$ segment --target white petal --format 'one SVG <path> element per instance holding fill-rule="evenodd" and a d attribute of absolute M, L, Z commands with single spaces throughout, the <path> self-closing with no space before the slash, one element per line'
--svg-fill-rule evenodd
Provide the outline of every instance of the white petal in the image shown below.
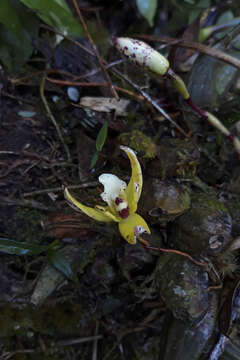
<path fill-rule="evenodd" d="M 103 174 L 99 176 L 99 182 L 103 184 L 104 188 L 104 192 L 101 195 L 102 200 L 106 202 L 110 207 L 112 204 L 112 202 L 124 192 L 127 186 L 125 182 L 121 180 L 116 176 L 112 174 Z"/>

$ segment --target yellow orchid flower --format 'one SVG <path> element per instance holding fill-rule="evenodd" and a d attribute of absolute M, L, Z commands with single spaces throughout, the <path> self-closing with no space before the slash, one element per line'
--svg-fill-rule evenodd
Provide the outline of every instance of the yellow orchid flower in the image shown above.
<path fill-rule="evenodd" d="M 141 167 L 134 151 L 128 147 L 124 146 L 120 146 L 120 149 L 126 153 L 130 161 L 131 165 L 132 173 L 130 181 L 128 185 L 113 174 L 108 174 L 106 173 L 99 176 L 99 182 L 104 185 L 104 190 L 101 194 L 102 200 L 106 202 L 108 206 L 96 206 L 92 208 L 84 205 L 75 199 L 69 192 L 67 188 L 65 188 L 64 193 L 66 199 L 75 209 L 80 210 L 90 217 L 98 221 L 105 222 L 109 222 L 114 221 L 118 223 L 119 230 L 123 238 L 130 244 L 136 244 L 136 240 L 144 231 L 150 234 L 150 230 L 144 219 L 136 213 L 138 201 L 140 197 L 142 189 L 142 174 Z"/>

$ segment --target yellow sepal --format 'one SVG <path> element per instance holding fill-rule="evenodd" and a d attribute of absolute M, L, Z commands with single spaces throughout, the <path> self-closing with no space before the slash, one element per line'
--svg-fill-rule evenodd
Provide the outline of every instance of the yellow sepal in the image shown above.
<path fill-rule="evenodd" d="M 126 190 L 126 195 L 130 212 L 130 214 L 132 214 L 136 212 L 137 208 L 137 204 L 141 194 L 142 190 L 142 186 L 143 184 L 141 167 L 139 162 L 134 151 L 131 149 L 125 146 L 120 146 L 120 147 L 127 155 L 130 161 L 132 171 L 131 178 Z"/>
<path fill-rule="evenodd" d="M 118 222 L 121 220 L 121 217 L 117 215 L 114 215 L 111 208 L 108 206 L 105 207 L 103 206 L 96 205 L 95 208 L 96 209 L 98 210 L 103 214 L 107 216 L 113 220 L 111 221 Z"/>
<path fill-rule="evenodd" d="M 90 207 L 88 207 L 82 204 L 73 197 L 69 192 L 67 188 L 65 188 L 64 191 L 64 195 L 66 199 L 72 207 L 76 210 L 80 210 L 87 215 L 95 220 L 103 222 L 109 222 L 114 221 L 112 217 L 113 217 L 113 215 L 109 216 L 109 212 L 105 212 L 99 209 L 95 209 Z"/>
<path fill-rule="evenodd" d="M 141 234 L 142 232 L 146 232 L 150 234 L 150 230 L 146 222 L 145 221 L 140 215 L 136 214 L 133 214 L 119 222 L 119 230 L 122 236 L 128 243 L 132 244 L 136 244 L 137 236 Z"/>

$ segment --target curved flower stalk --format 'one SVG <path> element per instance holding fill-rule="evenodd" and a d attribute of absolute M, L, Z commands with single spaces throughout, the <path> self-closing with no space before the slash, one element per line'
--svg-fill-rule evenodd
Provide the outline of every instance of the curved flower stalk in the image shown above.
<path fill-rule="evenodd" d="M 143 184 L 141 167 L 134 151 L 128 147 L 124 146 L 119 147 L 125 152 L 130 160 L 132 172 L 130 182 L 127 184 L 116 176 L 115 175 L 106 173 L 99 176 L 99 182 L 103 184 L 104 190 L 101 194 L 102 200 L 106 202 L 108 206 L 102 206 L 98 205 L 93 208 L 84 205 L 75 199 L 69 192 L 67 188 L 65 188 L 64 193 L 66 199 L 72 207 L 83 212 L 90 217 L 98 221 L 105 222 L 111 222 L 113 221 L 118 223 L 119 230 L 123 238 L 130 244 L 135 244 L 138 237 L 144 232 L 150 233 L 150 229 L 144 219 L 140 215 L 136 214 L 137 206 L 141 193 Z"/>
<path fill-rule="evenodd" d="M 195 112 L 204 120 L 206 120 L 213 126 L 224 134 L 232 143 L 240 159 L 240 142 L 239 138 L 232 134 L 230 132 L 215 116 L 208 112 L 203 110 L 196 105 L 192 100 L 186 86 L 184 82 L 170 67 L 168 60 L 162 55 L 147 44 L 139 40 L 128 38 L 122 37 L 118 38 L 113 36 L 113 42 L 117 49 L 131 61 L 147 70 L 152 72 L 158 75 L 165 76 L 171 80 L 172 84 L 175 88 L 180 94 L 185 101 L 192 109 Z"/>

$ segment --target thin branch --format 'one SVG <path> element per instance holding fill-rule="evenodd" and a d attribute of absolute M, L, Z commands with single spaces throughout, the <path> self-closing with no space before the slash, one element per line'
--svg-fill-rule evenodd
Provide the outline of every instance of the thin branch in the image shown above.
<path fill-rule="evenodd" d="M 86 34 L 94 52 L 96 56 L 100 66 L 109 84 L 110 89 L 114 97 L 118 100 L 119 100 L 119 97 L 114 87 L 113 86 L 111 79 L 108 73 L 105 68 L 103 59 L 101 57 L 93 40 L 89 32 L 86 24 L 81 12 L 79 8 L 76 0 L 72 0 L 76 11 L 78 15 L 84 30 Z"/>
<path fill-rule="evenodd" d="M 68 161 L 71 161 L 71 157 L 70 152 L 66 143 L 65 142 L 60 129 L 51 111 L 44 94 L 44 90 L 46 77 L 44 76 L 41 83 L 40 88 L 40 95 L 46 110 L 48 116 L 51 120 L 56 129 L 58 136 L 63 145 L 64 148 L 67 155 Z"/>
<path fill-rule="evenodd" d="M 220 283 L 215 286 L 211 286 L 207 288 L 207 291 L 215 289 L 219 289 L 223 286 L 222 285 L 221 281 L 217 272 L 210 262 L 209 263 L 205 262 L 201 262 L 196 260 L 190 255 L 189 254 L 178 250 L 172 249 L 167 249 L 154 247 L 143 245 L 146 248 L 152 250 L 154 250 L 167 253 L 171 253 L 179 255 L 189 259 L 191 262 L 197 265 L 202 267 L 208 274 L 210 279 L 215 283 L 220 281 Z"/>
<path fill-rule="evenodd" d="M 58 84 L 60 85 L 73 86 L 92 87 L 107 87 L 110 85 L 106 82 L 104 83 L 96 82 L 88 83 L 90 82 L 83 82 L 71 81 L 55 79 L 47 77 L 46 76 L 46 80 L 52 83 Z M 120 92 L 124 93 L 141 101 L 145 100 L 146 99 L 142 96 L 138 95 L 134 93 L 129 90 L 122 88 L 118 86 L 114 85 L 114 88 Z"/>
<path fill-rule="evenodd" d="M 47 77 L 46 76 L 46 80 L 52 83 L 58 84 L 60 85 L 73 86 L 90 87 L 98 87 L 102 86 L 105 87 L 109 87 L 109 84 L 106 82 L 82 82 L 62 80 L 54 79 Z"/>
<path fill-rule="evenodd" d="M 51 210 L 50 209 L 50 208 L 46 206 L 41 203 L 34 200 L 17 199 L 1 196 L 0 199 L 1 204 L 3 204 L 9 206 L 20 206 L 25 207 L 42 210 L 47 211 Z"/>
<path fill-rule="evenodd" d="M 101 335 L 94 335 L 96 336 L 92 336 L 79 338 L 67 340 L 61 340 L 56 343 L 57 346 L 71 346 L 77 344 L 88 342 L 94 342 L 98 340 L 103 338 L 103 336 Z"/>
<path fill-rule="evenodd" d="M 172 249 L 168 249 L 160 248 L 149 246 L 144 246 L 148 249 L 157 251 L 162 252 L 168 253 L 172 253 L 183 256 L 187 258 L 192 262 L 195 264 L 205 268 L 207 264 L 205 263 L 200 262 L 196 260 L 191 256 L 187 253 L 178 250 Z"/>
<path fill-rule="evenodd" d="M 32 192 L 26 193 L 23 194 L 24 197 L 26 197 L 38 195 L 45 194 L 51 192 L 62 192 L 63 190 L 63 188 L 61 187 L 57 187 L 53 188 L 49 188 L 41 190 L 37 190 Z M 94 182 L 89 182 L 78 185 L 70 185 L 69 184 L 68 189 L 77 189 L 91 187 L 96 187 L 99 183 L 96 181 L 92 181 Z"/>
<path fill-rule="evenodd" d="M 53 346 L 57 347 L 58 346 L 62 347 L 76 345 L 74 344 L 79 344 L 87 342 L 89 342 L 101 339 L 104 337 L 101 335 L 96 335 L 98 336 L 85 337 L 67 340 L 62 340 L 54 343 Z M 18 354 L 25 354 L 40 353 L 44 353 L 45 351 L 45 349 L 43 349 L 39 347 L 40 348 L 32 349 L 23 349 L 10 352 L 3 352 L 0 359 L 4 360 L 8 360 L 12 358 L 14 356 Z"/>
<path fill-rule="evenodd" d="M 98 356 L 97 357 L 98 351 L 98 342 L 99 338 L 96 336 L 98 336 L 99 326 L 99 321 L 96 322 L 95 334 L 95 338 L 93 342 L 93 349 L 92 356 L 92 360 L 97 360 Z"/>
<path fill-rule="evenodd" d="M 136 35 L 136 37 L 141 39 L 150 41 L 168 43 L 172 43 L 175 45 L 186 48 L 194 49 L 198 51 L 218 59 L 240 69 L 240 60 L 228 54 L 223 51 L 210 47 L 206 45 L 195 42 L 190 41 L 183 39 L 179 39 L 173 38 L 166 36 L 162 36 L 142 35 Z"/>
<path fill-rule="evenodd" d="M 177 128 L 180 133 L 186 137 L 189 137 L 187 133 L 167 114 L 149 95 L 136 84 L 127 77 L 117 70 L 115 69 L 110 70 L 115 73 L 120 77 L 123 79 L 140 93 L 143 97 L 149 103 L 169 121 L 173 126 Z"/>

